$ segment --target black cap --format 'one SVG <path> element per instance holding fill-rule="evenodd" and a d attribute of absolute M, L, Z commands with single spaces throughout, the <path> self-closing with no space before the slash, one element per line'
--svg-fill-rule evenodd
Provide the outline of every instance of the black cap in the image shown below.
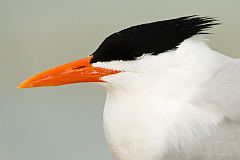
<path fill-rule="evenodd" d="M 134 60 L 138 57 L 144 54 L 148 54 L 157 55 L 166 51 L 174 49 L 182 42 L 186 39 L 191 37 L 197 34 L 209 34 L 203 31 L 207 29 L 212 27 L 211 26 L 219 24 L 215 18 L 207 17 L 200 17 L 195 15 L 191 16 L 182 17 L 175 19 L 160 21 L 134 26 L 123 30 L 113 34 L 106 38 L 99 47 L 93 54 L 93 59 L 92 57 L 91 63 L 100 62 L 104 62 L 116 60 Z"/>

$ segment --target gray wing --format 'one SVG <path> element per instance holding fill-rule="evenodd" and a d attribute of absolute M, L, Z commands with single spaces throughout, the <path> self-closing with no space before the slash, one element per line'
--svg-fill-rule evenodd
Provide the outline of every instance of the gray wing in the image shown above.
<path fill-rule="evenodd" d="M 210 135 L 202 139 L 201 140 L 198 145 L 191 145 L 186 148 L 183 150 L 173 150 L 172 153 L 167 155 L 164 160 L 240 160 L 240 123 L 235 121 L 226 121 L 221 124 L 221 125 L 218 130 Z"/>
<path fill-rule="evenodd" d="M 200 92 L 194 97 L 192 102 L 195 106 L 203 108 L 212 112 L 217 112 L 225 116 L 226 120 L 217 126 L 216 132 L 211 133 L 211 135 L 201 139 L 199 145 L 192 145 L 188 147 L 183 151 L 175 151 L 174 154 L 170 154 L 166 159 L 171 160 L 240 160 L 240 60 L 236 59 L 232 60 L 228 63 L 222 68 L 206 83 L 201 86 Z"/>
<path fill-rule="evenodd" d="M 195 103 L 195 105 L 214 112 L 218 112 L 222 114 L 229 119 L 236 121 L 240 121 L 240 60 L 238 59 L 234 59 L 228 63 L 213 76 L 208 82 L 203 85 L 200 92 L 194 99 L 193 103 Z"/>

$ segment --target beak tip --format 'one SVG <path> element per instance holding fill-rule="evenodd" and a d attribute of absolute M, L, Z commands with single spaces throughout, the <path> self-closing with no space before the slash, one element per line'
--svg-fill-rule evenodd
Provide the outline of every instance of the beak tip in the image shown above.
<path fill-rule="evenodd" d="M 26 80 L 22 82 L 17 86 L 18 89 L 27 88 L 31 88 L 31 87 L 30 83 Z"/>
<path fill-rule="evenodd" d="M 26 86 L 25 86 L 21 84 L 19 85 L 15 88 L 21 89 L 26 88 L 30 88 Z"/>
<path fill-rule="evenodd" d="M 21 88 L 22 88 L 19 84 L 16 88 L 20 89 Z"/>
<path fill-rule="evenodd" d="M 17 87 L 18 89 L 27 88 L 29 88 L 27 86 L 22 83 L 20 83 Z"/>

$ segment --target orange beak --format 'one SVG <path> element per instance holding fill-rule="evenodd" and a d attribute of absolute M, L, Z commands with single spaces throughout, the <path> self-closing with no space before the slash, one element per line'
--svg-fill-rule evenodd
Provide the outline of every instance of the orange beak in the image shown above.
<path fill-rule="evenodd" d="M 103 82 L 103 80 L 101 80 L 101 77 L 113 74 L 120 72 L 119 71 L 102 68 L 98 67 L 93 67 L 90 63 L 91 58 L 92 60 L 92 56 L 88 56 L 88 57 L 72 62 L 53 68 L 40 73 L 34 76 L 29 78 L 21 83 L 18 87 L 19 88 L 28 88 L 37 87 L 52 86 L 56 86 L 69 84 L 83 82 Z"/>

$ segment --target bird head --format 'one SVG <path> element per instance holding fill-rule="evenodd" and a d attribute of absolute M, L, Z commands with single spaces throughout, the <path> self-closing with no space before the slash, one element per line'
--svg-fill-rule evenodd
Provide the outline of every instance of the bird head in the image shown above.
<path fill-rule="evenodd" d="M 167 56 L 170 60 L 172 55 L 167 52 L 176 50 L 183 41 L 197 34 L 206 34 L 204 31 L 214 25 L 218 24 L 214 18 L 194 16 L 188 16 L 175 19 L 160 21 L 134 26 L 115 33 L 105 39 L 94 53 L 82 59 L 72 62 L 47 70 L 25 80 L 17 87 L 22 88 L 26 88 L 50 86 L 56 86 L 84 82 L 96 82 L 111 83 L 123 81 L 130 81 L 133 76 L 136 84 L 142 79 L 146 79 L 148 75 L 154 75 L 147 78 L 153 78 L 156 73 L 161 72 L 162 65 L 167 65 L 165 59 Z"/>

